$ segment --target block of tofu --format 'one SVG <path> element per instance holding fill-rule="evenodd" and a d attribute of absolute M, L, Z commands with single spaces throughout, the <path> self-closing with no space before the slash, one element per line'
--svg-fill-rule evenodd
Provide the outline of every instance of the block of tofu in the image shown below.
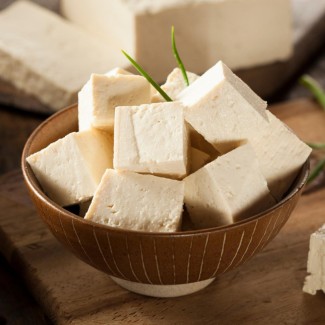
<path fill-rule="evenodd" d="M 166 55 L 166 49 L 170 49 L 170 27 L 175 25 L 177 43 L 180 54 L 188 70 L 201 74 L 221 58 L 232 68 L 245 68 L 286 59 L 291 55 L 293 46 L 291 0 L 229 0 L 225 1 L 215 0 L 204 1 L 194 0 L 170 0 L 158 1 L 146 0 L 142 1 L 126 0 L 107 1 L 103 0 L 61 0 L 61 7 L 63 15 L 72 21 L 106 40 L 107 43 L 115 45 L 117 50 L 122 48 L 126 50 L 151 73 L 154 78 L 161 83 L 176 64 L 173 55 Z"/>
<path fill-rule="evenodd" d="M 275 199 L 280 200 L 291 185 L 298 172 L 311 153 L 311 148 L 303 142 L 284 124 L 270 112 L 266 110 L 266 103 L 259 98 L 256 94 L 227 68 L 222 62 L 218 63 L 192 84 L 179 94 L 178 98 L 185 107 L 185 118 L 194 129 L 216 148 L 219 152 L 224 153 L 248 141 L 252 146 L 259 162 L 263 174 L 267 181 L 270 190 Z"/>
<path fill-rule="evenodd" d="M 27 160 L 40 184 L 49 197 L 58 204 L 62 206 L 66 206 L 89 200 L 93 195 L 106 169 L 112 167 L 113 151 L 113 141 L 112 136 L 105 132 L 94 130 L 79 132 L 73 132 L 51 144 L 47 147 L 29 156 Z"/>
<path fill-rule="evenodd" d="M 168 76 L 166 81 L 161 87 L 169 96 L 172 99 L 176 98 L 179 93 L 187 87 L 186 83 L 185 82 L 181 71 L 179 68 L 175 68 Z M 166 100 L 154 89 L 152 97 L 151 102 L 163 102 Z M 193 73 L 189 72 L 187 72 L 187 76 L 190 84 L 194 82 L 195 80 L 199 78 L 199 76 Z"/>
<path fill-rule="evenodd" d="M 79 130 L 86 130 L 92 127 L 113 132 L 114 124 L 115 106 L 125 106 L 138 105 L 148 103 L 151 101 L 151 87 L 147 80 L 141 76 L 124 73 L 124 70 L 115 69 L 104 75 L 96 74 L 92 74 L 90 79 L 79 93 L 78 96 L 78 116 Z"/>
<path fill-rule="evenodd" d="M 90 78 L 78 93 L 78 127 L 79 131 L 87 130 L 92 128 L 92 119 L 91 115 L 93 102 L 92 104 L 92 78 Z M 109 71 L 104 74 L 106 76 L 129 75 L 133 75 L 130 72 L 119 67 L 115 67 L 115 68 Z"/>
<path fill-rule="evenodd" d="M 290 187 L 302 166 L 308 158 L 312 150 L 312 149 L 297 137 L 286 125 L 273 115 L 270 111 L 266 111 L 268 117 L 269 123 L 267 123 L 253 136 L 249 140 L 254 149 L 256 155 L 259 161 L 261 170 L 268 183 L 268 186 L 273 196 L 279 201 Z"/>
<path fill-rule="evenodd" d="M 303 287 L 303 291 L 310 294 L 315 295 L 318 290 L 322 290 L 325 294 L 325 223 L 320 229 L 311 235 L 310 240 L 309 254 L 308 255 L 307 272 L 311 274 L 307 276 Z"/>
<path fill-rule="evenodd" d="M 190 147 L 189 157 L 190 173 L 193 173 L 205 165 L 210 160 L 210 156 L 206 153 L 200 150 L 193 147 Z"/>
<path fill-rule="evenodd" d="M 185 205 L 192 221 L 197 228 L 206 228 L 229 224 L 233 223 L 236 220 L 251 216 L 263 211 L 275 204 L 275 201 L 271 195 L 267 186 L 266 180 L 259 169 L 259 165 L 253 150 L 249 144 L 245 144 L 218 158 L 184 179 L 185 185 Z"/>
<path fill-rule="evenodd" d="M 119 227 L 125 229 L 153 232 L 173 232 L 179 230 L 181 225 L 181 218 L 183 209 L 184 191 L 184 186 L 183 182 L 150 175 L 143 175 L 131 172 L 108 169 L 105 173 L 95 194 L 89 209 L 84 219 L 86 219 L 113 227 Z"/>
<path fill-rule="evenodd" d="M 258 96 L 223 63 L 220 61 L 207 71 L 193 83 L 179 94 L 177 98 L 185 107 L 185 118 L 188 123 L 221 153 L 225 153 L 235 148 L 241 144 L 247 139 L 256 134 L 262 128 L 262 124 L 268 121 L 266 111 L 267 104 Z"/>
<path fill-rule="evenodd" d="M 102 73 L 125 62 L 119 53 L 109 47 L 105 43 L 74 25 L 52 12 L 29 1 L 18 1 L 0 12 L 0 74 L 2 78 L 27 94 L 35 97 L 45 105 L 55 110 L 60 109 L 77 101 L 77 93 L 89 78 L 91 73 Z"/>
<path fill-rule="evenodd" d="M 177 102 L 166 102 L 135 106 L 131 106 L 117 107 L 115 111 L 114 144 L 114 169 L 133 171 L 143 173 L 149 173 L 174 178 L 181 178 L 187 174 L 188 131 L 184 119 L 184 113 L 182 105 Z"/>

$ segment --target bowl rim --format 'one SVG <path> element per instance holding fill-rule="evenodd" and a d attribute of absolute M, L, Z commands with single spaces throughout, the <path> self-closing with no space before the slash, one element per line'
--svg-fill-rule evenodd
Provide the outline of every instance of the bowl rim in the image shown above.
<path fill-rule="evenodd" d="M 106 231 L 109 231 L 118 234 L 130 234 L 142 236 L 167 237 L 183 237 L 196 235 L 200 235 L 208 233 L 221 232 L 226 230 L 235 229 L 243 225 L 254 221 L 267 215 L 288 201 L 303 188 L 306 183 L 309 174 L 310 166 L 309 157 L 301 168 L 294 181 L 296 183 L 295 187 L 290 189 L 286 196 L 273 206 L 257 214 L 239 221 L 226 225 L 201 229 L 189 230 L 173 232 L 150 232 L 113 227 L 85 219 L 63 208 L 46 195 L 39 185 L 26 159 L 29 154 L 30 147 L 38 133 L 48 125 L 61 116 L 72 110 L 77 109 L 78 105 L 77 102 L 57 112 L 46 119 L 31 133 L 24 146 L 21 158 L 21 167 L 24 179 L 29 189 L 45 204 L 49 206 L 62 216 L 72 218 L 76 221 L 88 226 Z"/>

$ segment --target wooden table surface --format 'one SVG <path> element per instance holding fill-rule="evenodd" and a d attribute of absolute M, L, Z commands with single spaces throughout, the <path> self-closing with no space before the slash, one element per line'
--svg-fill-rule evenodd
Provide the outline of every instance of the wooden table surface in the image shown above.
<path fill-rule="evenodd" d="M 8 265 L 0 254 L 0 325 L 7 324 L 46 324 L 49 322 L 41 309 L 36 303 L 13 270 Z M 0 136 L 1 140 L 0 151 L 0 175 L 20 167 L 20 157 L 23 146 L 27 138 L 34 128 L 46 118 L 45 116 L 20 111 L 11 107 L 0 107 Z M 317 78 L 325 88 L 325 47 L 313 59 L 308 66 L 302 68 L 300 73 L 308 73 Z M 299 97 L 304 97 L 309 96 L 308 92 L 298 85 L 295 79 L 291 84 L 273 99 L 273 101 L 282 101 Z M 269 324 L 273 324 L 271 314 Z"/>

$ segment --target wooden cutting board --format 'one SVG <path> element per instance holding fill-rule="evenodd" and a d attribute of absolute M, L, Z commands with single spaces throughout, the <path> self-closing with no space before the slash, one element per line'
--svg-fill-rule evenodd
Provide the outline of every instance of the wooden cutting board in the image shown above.
<path fill-rule="evenodd" d="M 52 321 L 58 324 L 217 324 L 325 324 L 325 295 L 321 293 L 311 296 L 301 291 L 305 276 L 309 236 L 325 222 L 325 188 L 320 188 L 316 191 L 304 195 L 290 219 L 277 237 L 268 245 L 264 251 L 242 266 L 220 277 L 205 290 L 189 296 L 171 299 L 162 299 L 145 297 L 126 291 L 118 286 L 106 275 L 81 262 L 57 242 L 36 214 L 27 194 L 20 171 L 14 171 L 0 178 L 0 251 L 20 275 L 38 302 Z M 325 115 L 314 102 L 302 100 L 276 106 L 272 110 L 280 117 L 306 141 L 325 141 Z"/>

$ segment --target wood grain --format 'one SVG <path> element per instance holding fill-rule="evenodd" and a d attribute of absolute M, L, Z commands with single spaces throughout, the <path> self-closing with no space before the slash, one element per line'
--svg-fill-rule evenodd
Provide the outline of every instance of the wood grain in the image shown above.
<path fill-rule="evenodd" d="M 190 296 L 171 299 L 162 299 L 148 298 L 127 292 L 112 282 L 109 277 L 78 260 L 58 243 L 37 216 L 23 185 L 20 172 L 16 171 L 0 178 L 0 250 L 13 267 L 17 270 L 32 293 L 54 323 L 64 324 L 217 324 L 325 324 L 325 295 L 320 293 L 315 296 L 304 294 L 301 290 L 306 272 L 306 265 L 309 235 L 325 222 L 324 209 L 325 188 L 302 197 L 294 213 L 278 236 L 259 254 L 246 264 L 220 277 L 206 289 Z M 272 110 L 287 122 L 303 139 L 325 141 L 325 125 L 324 114 L 314 102 L 303 100 L 275 106 Z"/>

